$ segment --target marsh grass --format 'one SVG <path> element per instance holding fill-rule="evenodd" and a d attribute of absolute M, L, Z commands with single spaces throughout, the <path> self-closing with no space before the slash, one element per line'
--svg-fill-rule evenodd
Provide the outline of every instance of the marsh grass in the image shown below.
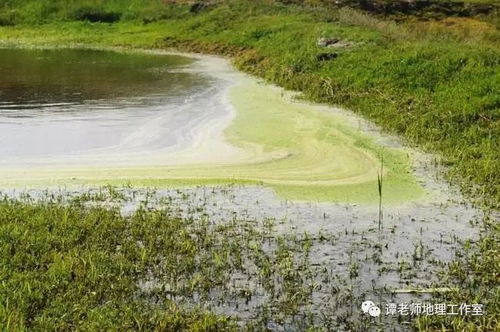
<path fill-rule="evenodd" d="M 311 265 L 310 249 L 319 242 L 306 233 L 285 235 L 275 232 L 273 220 L 266 220 L 261 224 L 254 221 L 234 219 L 220 224 L 213 223 L 207 218 L 192 217 L 199 211 L 190 211 L 186 217 L 179 217 L 169 201 L 151 208 L 146 197 L 134 213 L 126 217 L 121 215 L 118 208 L 106 203 L 123 203 L 123 197 L 109 187 L 69 198 L 51 194 L 25 197 L 17 200 L 4 197 L 0 202 L 0 324 L 9 331 L 36 330 L 50 331 L 69 330 L 213 331 L 265 330 L 272 324 L 286 328 L 323 330 L 326 325 L 342 328 L 358 328 L 361 323 L 345 318 L 341 324 L 328 315 L 312 309 L 312 293 L 329 294 L 330 287 L 335 290 L 336 297 L 353 297 L 340 290 L 342 283 L 326 265 Z M 252 313 L 251 319 L 237 319 L 238 315 L 231 317 L 220 308 L 229 308 Z"/>
<path fill-rule="evenodd" d="M 376 225 L 359 229 L 343 218 L 337 221 L 324 213 L 318 213 L 315 217 L 332 222 L 334 226 L 320 231 L 296 230 L 299 224 L 288 218 L 270 217 L 256 219 L 246 212 L 247 206 L 235 192 L 237 187 L 201 187 L 189 189 L 148 190 L 131 187 L 117 188 L 107 186 L 86 191 L 72 190 L 67 192 L 35 191 L 15 194 L 18 199 L 5 198 L 0 203 L 0 282 L 5 286 L 0 292 L 0 324 L 9 324 L 15 330 L 99 329 L 166 330 L 172 324 L 172 330 L 253 330 L 278 329 L 327 331 L 332 330 L 362 331 L 371 328 L 390 329 L 410 322 L 403 318 L 404 323 L 391 320 L 373 321 L 359 314 L 358 306 L 366 296 L 380 299 L 380 304 L 391 298 L 392 288 L 409 288 L 416 283 L 428 285 L 428 272 L 445 265 L 432 252 L 435 247 L 422 226 L 413 236 L 414 251 L 410 252 L 388 244 L 408 240 L 404 235 L 405 227 L 390 232 L 378 231 Z M 450 230 L 439 247 L 448 253 L 460 239 Z M 391 287 L 373 281 L 384 278 L 396 278 Z M 266 210 L 269 206 L 265 202 L 254 208 Z M 311 204 L 302 211 L 317 210 Z M 69 307 L 74 308 L 71 314 L 64 315 Z M 21 282 L 29 292 L 17 287 Z M 307 223 L 316 218 L 308 214 Z M 395 216 L 388 212 L 387 217 L 390 221 Z M 436 262 L 427 259 L 433 255 Z M 239 187 L 246 192 L 249 188 Z"/>
<path fill-rule="evenodd" d="M 384 165 L 383 150 L 380 157 L 380 170 L 377 176 L 377 184 L 379 200 L 378 205 L 378 225 L 380 231 L 382 227 L 383 215 L 382 207 L 383 187 L 383 179 Z"/>

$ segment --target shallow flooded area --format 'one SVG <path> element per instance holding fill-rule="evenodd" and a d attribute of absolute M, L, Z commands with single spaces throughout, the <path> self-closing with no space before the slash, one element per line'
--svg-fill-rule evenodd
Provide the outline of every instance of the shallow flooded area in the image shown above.
<path fill-rule="evenodd" d="M 83 204 L 88 207 L 102 207 L 118 210 L 121 215 L 134 218 L 148 211 L 157 211 L 169 217 L 183 219 L 196 239 L 210 237 L 210 241 L 199 248 L 200 262 L 210 257 L 204 278 L 195 274 L 175 280 L 174 273 L 183 273 L 184 262 L 179 262 L 178 267 L 164 267 L 161 262 L 137 282 L 141 295 L 156 303 L 169 299 L 188 307 L 201 307 L 236 318 L 239 324 L 253 324 L 266 327 L 273 331 L 301 330 L 311 324 L 334 330 L 358 330 L 379 328 L 405 332 L 409 327 L 413 315 L 397 317 L 386 314 L 386 306 L 392 303 L 403 304 L 432 302 L 436 293 L 451 291 L 439 272 L 451 261 L 464 243 L 477 241 L 482 212 L 461 199 L 458 193 L 448 186 L 450 198 L 427 202 L 416 202 L 384 207 L 382 223 L 376 207 L 356 204 L 296 202 L 280 199 L 270 189 L 260 186 L 226 185 L 222 186 L 202 186 L 180 189 L 143 189 L 104 187 L 92 189 L 45 191 L 36 190 L 3 192 L 8 196 L 27 201 L 56 201 L 60 204 Z M 359 309 L 364 300 L 372 300 L 380 305 L 384 315 L 375 321 Z M 429 186 L 443 186 L 430 179 Z M 230 264 L 221 270 L 226 259 Z M 197 279 L 201 284 L 193 286 Z"/>

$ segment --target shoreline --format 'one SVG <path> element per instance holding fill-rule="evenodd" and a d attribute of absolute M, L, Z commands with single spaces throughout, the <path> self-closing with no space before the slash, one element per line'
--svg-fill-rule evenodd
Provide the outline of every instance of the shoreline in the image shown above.
<path fill-rule="evenodd" d="M 58 48 L 62 45 L 73 48 L 86 47 L 96 49 L 117 49 L 124 50 L 151 49 L 155 52 L 163 52 L 167 49 L 172 53 L 200 56 L 199 52 L 227 56 L 232 59 L 238 69 L 255 75 L 268 81 L 303 93 L 306 99 L 330 104 L 338 104 L 345 108 L 350 108 L 392 134 L 399 134 L 411 145 L 439 155 L 439 163 L 450 167 L 439 167 L 445 169 L 447 181 L 459 185 L 463 193 L 486 208 L 495 208 L 495 186 L 491 181 L 483 182 L 484 178 L 490 176 L 495 158 L 491 149 L 485 151 L 485 157 L 478 160 L 467 158 L 461 153 L 457 156 L 455 150 L 450 148 L 450 143 L 462 144 L 463 139 L 454 135 L 440 138 L 440 129 L 436 127 L 437 123 L 431 122 L 422 127 L 422 123 L 432 120 L 435 114 L 439 114 L 442 104 L 436 104 L 436 112 L 429 113 L 426 106 L 414 92 L 394 95 L 385 85 L 365 97 L 365 91 L 345 89 L 343 79 L 346 74 L 340 70 L 340 77 L 325 78 L 315 71 L 309 75 L 295 74 L 287 78 L 281 76 L 286 73 L 287 67 L 279 68 L 275 66 L 275 53 L 270 53 L 264 45 L 235 46 L 233 38 L 223 38 L 217 35 L 208 39 L 195 33 L 190 39 L 177 25 L 185 25 L 174 18 L 168 20 L 139 26 L 133 22 L 112 24 L 87 24 L 80 22 L 55 22 L 37 27 L 37 31 L 43 31 L 43 36 L 33 34 L 33 26 L 4 27 L 0 29 L 0 44 L 4 47 L 21 47 L 38 48 L 42 47 Z M 342 58 L 334 62 L 342 68 L 343 64 L 352 65 L 352 60 L 365 53 L 368 46 L 363 42 L 342 52 Z M 419 49 L 426 45 L 433 49 L 432 40 L 424 40 L 416 39 L 409 49 Z M 453 116 L 449 125 L 452 133 L 468 130 L 468 122 L 464 124 L 465 128 L 455 131 L 460 125 Z M 370 44 L 374 51 L 389 47 L 375 38 Z M 419 121 L 408 122 L 402 115 L 406 113 L 406 106 Z M 470 147 L 464 145 L 465 156 L 475 151 L 471 147 L 481 140 L 475 140 Z M 398 48 L 399 39 L 395 38 L 395 49 L 404 52 L 400 55 L 405 57 L 407 46 L 403 49 Z M 382 59 L 382 53 L 375 53 L 374 66 Z M 359 71 L 355 67 L 353 73 L 355 81 L 359 78 Z M 395 69 L 404 69 L 406 64 L 401 65 L 397 61 Z M 354 38 L 364 40 L 367 36 L 361 35 Z M 474 165 L 475 172 L 471 173 L 469 165 Z M 387 81 L 391 83 L 394 77 L 389 76 Z M 321 20 L 313 25 L 324 25 Z M 341 19 L 340 26 L 347 24 Z M 405 100 L 413 101 L 407 106 Z M 467 49 L 465 54 L 468 56 L 471 51 Z M 392 64 L 392 58 L 385 59 Z M 487 37 L 481 36 L 477 42 Z M 455 46 L 447 42 L 447 47 Z M 174 48 L 183 52 L 171 51 Z M 424 75 L 423 82 L 429 79 Z M 334 95 L 332 88 L 338 91 Z M 482 131 L 473 131 L 479 135 Z M 491 48 L 484 50 L 494 52 Z M 302 55 L 297 54 L 298 61 Z M 377 31 L 383 35 L 385 31 Z M 309 83 L 304 85 L 301 80 Z M 442 63 L 440 57 L 437 63 Z M 316 78 L 317 82 L 309 80 Z"/>

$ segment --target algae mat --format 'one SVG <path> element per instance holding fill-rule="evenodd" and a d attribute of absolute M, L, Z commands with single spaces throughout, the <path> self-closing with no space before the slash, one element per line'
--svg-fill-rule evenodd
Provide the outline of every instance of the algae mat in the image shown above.
<path fill-rule="evenodd" d="M 157 149 L 145 152 L 131 152 L 119 147 L 93 155 L 88 154 L 69 158 L 53 158 L 42 163 L 2 165 L 0 169 L 2 187 L 41 187 L 67 185 L 99 185 L 103 184 L 149 186 L 153 187 L 220 184 L 260 184 L 271 187 L 282 197 L 295 200 L 334 201 L 373 203 L 378 201 L 378 177 L 383 169 L 383 199 L 385 203 L 401 202 L 421 198 L 424 192 L 411 172 L 411 163 L 408 150 L 400 147 L 383 146 L 377 143 L 375 137 L 357 128 L 351 116 L 329 107 L 301 102 L 294 99 L 292 94 L 232 70 L 225 60 L 211 57 L 198 57 L 198 64 L 188 70 L 202 72 L 219 81 L 219 88 L 213 92 L 210 98 L 204 96 L 205 105 L 199 102 L 192 107 L 227 109 L 216 115 L 202 119 L 183 132 L 189 139 L 189 144 L 180 150 Z M 146 126 L 137 133 L 147 133 L 150 128 Z"/>

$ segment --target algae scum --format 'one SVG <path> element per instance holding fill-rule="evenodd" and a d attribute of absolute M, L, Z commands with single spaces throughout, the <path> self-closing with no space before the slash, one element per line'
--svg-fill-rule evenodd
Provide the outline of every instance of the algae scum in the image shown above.
<path fill-rule="evenodd" d="M 123 220 L 125 229 L 112 233 L 112 254 L 140 258 L 131 276 L 131 299 L 160 307 L 170 300 L 187 309 L 201 308 L 234 318 L 238 324 L 274 330 L 299 330 L 312 326 L 334 329 L 361 329 L 376 325 L 404 329 L 411 317 L 382 316 L 376 320 L 362 314 L 359 304 L 368 298 L 380 304 L 430 300 L 429 290 L 441 285 L 437 271 L 454 257 L 456 249 L 466 240 L 476 240 L 478 231 L 473 225 L 481 219 L 481 212 L 463 202 L 458 193 L 438 179 L 429 158 L 402 147 L 396 139 L 384 136 L 365 122 L 341 110 L 298 102 L 293 95 L 233 71 L 224 60 L 207 57 L 192 59 L 173 55 L 81 50 L 0 50 L 0 176 L 0 183 L 6 195 L 25 204 L 66 207 L 83 211 L 95 209 L 111 210 L 114 220 Z M 377 179 L 382 179 L 382 218 L 378 209 Z M 19 204 L 6 199 L 2 204 L 4 212 Z M 17 219 L 6 219 L 4 234 Z M 79 233 L 80 223 L 67 226 Z"/>

